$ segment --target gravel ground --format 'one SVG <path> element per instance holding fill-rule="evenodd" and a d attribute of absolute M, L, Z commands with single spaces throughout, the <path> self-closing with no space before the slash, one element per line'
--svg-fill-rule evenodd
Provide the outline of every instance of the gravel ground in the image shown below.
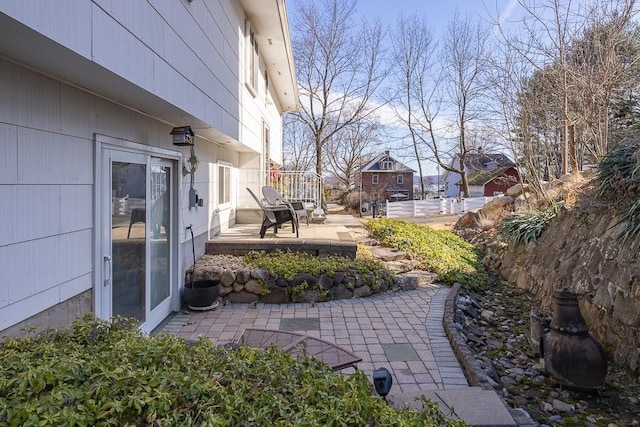
<path fill-rule="evenodd" d="M 502 282 L 495 285 L 490 291 L 475 293 L 462 290 L 456 308 L 455 320 L 456 326 L 465 336 L 469 345 L 498 393 L 514 408 L 521 408 L 528 412 L 532 419 L 542 425 L 603 426 L 631 426 L 640 425 L 640 382 L 636 376 L 609 361 L 609 371 L 604 389 L 598 392 L 586 393 L 562 389 L 547 376 L 540 359 L 534 352 L 525 335 L 529 328 L 529 312 L 538 306 L 533 299 L 507 283 Z"/>

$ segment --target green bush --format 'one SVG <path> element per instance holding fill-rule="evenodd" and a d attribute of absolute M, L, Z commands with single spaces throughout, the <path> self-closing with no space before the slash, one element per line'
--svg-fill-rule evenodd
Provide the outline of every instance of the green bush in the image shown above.
<path fill-rule="evenodd" d="M 351 272 L 359 274 L 365 274 L 372 272 L 378 278 L 390 280 L 391 273 L 385 269 L 383 264 L 372 257 L 362 256 L 361 253 L 354 259 L 336 256 L 317 257 L 304 253 L 277 250 L 272 252 L 256 251 L 249 252 L 244 258 L 244 262 L 247 267 L 268 269 L 272 275 L 282 277 L 290 282 L 298 273 L 307 273 L 316 276 L 324 275 L 331 276 L 338 272 Z"/>
<path fill-rule="evenodd" d="M 368 222 L 368 228 L 373 235 L 380 239 L 383 245 L 405 251 L 413 258 L 419 262 L 419 267 L 437 273 L 440 280 L 450 284 L 457 282 L 465 284 L 472 288 L 483 287 L 489 284 L 489 276 L 482 264 L 482 253 L 472 245 L 453 233 L 448 231 L 438 230 L 408 222 L 391 219 L 381 219 Z"/>
<path fill-rule="evenodd" d="M 510 240 L 516 245 L 522 242 L 526 243 L 537 240 L 551 220 L 556 217 L 563 203 L 552 203 L 546 210 L 542 211 L 537 209 L 533 209 L 525 212 L 507 217 L 504 221 L 499 230 L 500 234 Z"/>
<path fill-rule="evenodd" d="M 359 371 L 348 377 L 334 373 L 324 364 L 312 358 L 296 360 L 276 349 L 260 350 L 244 346 L 234 349 L 219 349 L 205 338 L 190 346 L 177 336 L 167 335 L 149 337 L 138 331 L 132 321 L 120 320 L 109 324 L 88 316 L 66 331 L 48 333 L 36 338 L 24 338 L 7 341 L 0 349 L 0 424 L 14 426 L 80 425 L 245 426 L 390 425 L 417 426 L 464 425 L 445 421 L 434 403 L 424 402 L 426 409 L 422 415 L 407 409 L 394 409 L 371 393 L 371 385 L 363 372 Z"/>
<path fill-rule="evenodd" d="M 615 225 L 624 224 L 624 228 L 618 237 L 623 245 L 634 243 L 638 244 L 640 236 L 640 143 L 633 142 L 621 145 L 611 150 L 598 166 L 598 173 L 596 179 L 600 195 L 606 199 L 613 200 L 624 212 L 620 220 Z"/>

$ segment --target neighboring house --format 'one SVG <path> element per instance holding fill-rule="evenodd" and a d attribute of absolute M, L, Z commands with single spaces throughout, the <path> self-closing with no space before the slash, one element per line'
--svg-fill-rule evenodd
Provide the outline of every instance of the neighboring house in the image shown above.
<path fill-rule="evenodd" d="M 413 200 L 413 175 L 415 171 L 395 159 L 390 154 L 388 150 L 384 153 L 377 156 L 360 168 L 360 173 L 358 179 L 361 179 L 362 185 L 362 192 L 368 196 L 370 201 L 380 202 L 386 200 L 392 201 Z"/>
<path fill-rule="evenodd" d="M 248 206 L 246 185 L 265 185 L 270 162 L 282 163 L 282 113 L 297 109 L 297 92 L 285 0 L 165 0 L 44 2 L 0 1 L 0 197 L 2 201 L 0 237 L 0 336 L 16 335 L 24 326 L 63 327 L 90 311 L 107 320 L 117 315 L 136 316 L 148 332 L 181 306 L 180 296 L 186 272 L 193 262 L 190 224 L 194 233 L 197 257 L 203 253 L 205 240 L 235 223 L 237 206 Z M 190 139 L 193 130 L 193 146 L 173 145 Z"/>
<path fill-rule="evenodd" d="M 499 168 L 475 172 L 468 180 L 469 189 L 471 197 L 492 196 L 499 194 L 504 194 L 506 190 L 519 182 L 519 174 L 515 167 L 499 167 Z"/>
<path fill-rule="evenodd" d="M 514 163 L 505 154 L 495 153 L 468 153 L 465 160 L 465 170 L 467 177 L 470 192 L 472 197 L 487 195 L 491 196 L 495 193 L 503 192 L 508 188 L 516 183 L 518 179 L 518 173 Z M 462 194 L 461 181 L 461 174 L 447 171 L 443 177 L 444 185 L 444 197 L 456 197 Z M 460 157 L 459 153 L 452 161 L 451 166 L 457 169 L 461 168 Z"/>

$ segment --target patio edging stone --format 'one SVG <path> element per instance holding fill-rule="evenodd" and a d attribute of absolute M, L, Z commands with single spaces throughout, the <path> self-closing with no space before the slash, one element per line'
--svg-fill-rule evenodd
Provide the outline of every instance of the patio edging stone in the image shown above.
<path fill-rule="evenodd" d="M 371 272 L 364 274 L 360 274 L 353 272 L 337 272 L 333 276 L 325 274 L 317 276 L 307 273 L 299 273 L 289 280 L 279 276 L 272 275 L 268 270 L 259 268 L 255 269 L 246 268 L 234 269 L 219 267 L 205 267 L 196 269 L 194 280 L 215 280 L 220 281 L 220 296 L 231 303 L 284 303 L 297 302 L 310 303 L 343 299 L 367 297 L 378 293 L 385 292 L 395 285 L 404 286 L 394 277 L 377 277 Z"/>

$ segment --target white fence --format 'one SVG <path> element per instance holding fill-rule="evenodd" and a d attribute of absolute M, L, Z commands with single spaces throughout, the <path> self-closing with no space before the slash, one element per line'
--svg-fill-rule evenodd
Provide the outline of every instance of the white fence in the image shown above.
<path fill-rule="evenodd" d="M 444 199 L 432 199 L 397 202 L 386 202 L 386 218 L 410 217 L 443 214 L 458 214 L 479 209 L 489 202 L 500 196 L 494 196 L 492 197 L 479 197 L 463 199 L 450 198 Z"/>

